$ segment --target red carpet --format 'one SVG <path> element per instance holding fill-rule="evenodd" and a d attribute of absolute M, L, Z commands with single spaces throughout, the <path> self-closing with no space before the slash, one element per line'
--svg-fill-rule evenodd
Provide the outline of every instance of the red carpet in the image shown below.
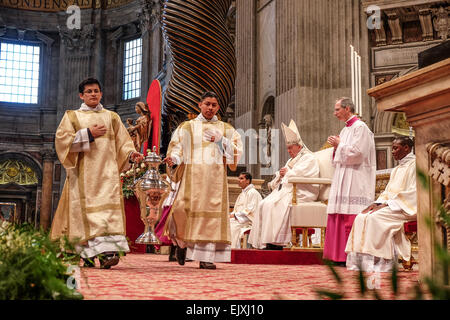
<path fill-rule="evenodd" d="M 80 291 L 86 300 L 109 300 L 113 299 L 126 300 L 269 300 L 285 299 L 287 300 L 322 299 L 316 292 L 317 288 L 338 291 L 344 294 L 344 299 L 352 300 L 359 299 L 374 299 L 372 294 L 362 298 L 359 291 L 358 273 L 342 267 L 335 268 L 343 281 L 339 286 L 330 270 L 324 265 L 249 265 L 226 263 L 217 263 L 217 270 L 206 270 L 198 268 L 198 262 L 188 262 L 182 267 L 176 262 L 168 262 L 168 255 L 146 254 L 129 254 L 122 258 L 119 264 L 108 270 L 99 269 L 97 262 L 97 268 L 81 268 Z M 381 274 L 379 278 L 379 293 L 382 299 L 410 299 L 414 297 L 414 287 L 418 281 L 418 271 L 407 272 L 401 271 L 398 274 L 398 287 L 399 295 L 395 297 L 392 293 L 390 278 L 390 274 Z"/>
<path fill-rule="evenodd" d="M 300 250 L 296 251 L 284 250 L 255 250 L 233 249 L 231 253 L 231 263 L 236 264 L 258 264 L 291 265 L 306 265 L 323 264 L 321 259 L 322 255 L 321 250 Z"/>

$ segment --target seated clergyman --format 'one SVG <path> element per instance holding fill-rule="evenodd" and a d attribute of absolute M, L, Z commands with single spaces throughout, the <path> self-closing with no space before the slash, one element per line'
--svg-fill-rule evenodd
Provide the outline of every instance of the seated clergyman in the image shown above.
<path fill-rule="evenodd" d="M 409 262 L 411 256 L 411 245 L 404 232 L 403 227 L 405 222 L 416 220 L 417 211 L 416 188 L 416 177 L 415 156 L 412 152 L 413 141 L 407 137 L 399 137 L 392 142 L 392 153 L 395 160 L 399 161 L 399 165 L 393 169 L 389 182 L 385 190 L 374 203 L 358 214 L 354 221 L 347 243 L 345 251 L 347 255 L 346 265 L 348 269 L 370 272 L 374 271 L 387 272 L 391 270 L 398 256 Z"/>
<path fill-rule="evenodd" d="M 231 245 L 232 248 L 241 248 L 240 240 L 245 232 L 251 229 L 254 214 L 262 198 L 259 192 L 257 191 L 252 183 L 252 177 L 250 173 L 246 172 L 241 172 L 238 178 L 238 184 L 242 191 L 239 195 L 236 201 L 233 212 L 230 213 Z"/>
<path fill-rule="evenodd" d="M 288 179 L 292 177 L 298 177 L 315 178 L 319 177 L 319 164 L 313 153 L 306 147 L 301 138 L 295 123 L 292 119 L 288 127 L 282 124 L 283 133 L 286 140 L 287 149 L 291 158 L 287 161 L 286 165 L 277 172 L 275 178 L 268 184 L 272 191 L 266 198 L 261 201 L 255 213 L 252 228 L 250 232 L 248 241 L 254 248 L 261 249 L 281 249 L 290 242 L 292 238 L 292 234 L 290 229 L 289 208 L 292 198 L 293 187 L 292 183 L 288 183 Z M 298 202 L 316 201 L 320 189 L 318 185 L 311 185 L 305 184 L 298 187 L 296 196 Z"/>

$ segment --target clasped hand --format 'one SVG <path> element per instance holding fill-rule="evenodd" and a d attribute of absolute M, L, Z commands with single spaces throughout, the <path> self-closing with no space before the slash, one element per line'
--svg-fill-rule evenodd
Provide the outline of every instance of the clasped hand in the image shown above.
<path fill-rule="evenodd" d="M 340 137 L 338 136 L 329 136 L 327 140 L 327 142 L 333 146 L 336 149 L 340 142 Z"/>
<path fill-rule="evenodd" d="M 203 138 L 205 141 L 212 142 L 220 142 L 223 136 L 222 132 L 216 129 L 209 129 L 204 131 Z"/>
<path fill-rule="evenodd" d="M 107 130 L 105 126 L 106 125 L 102 125 L 94 124 L 93 126 L 89 128 L 89 130 L 94 138 L 94 139 L 98 137 L 103 136 L 105 133 L 106 135 Z"/>

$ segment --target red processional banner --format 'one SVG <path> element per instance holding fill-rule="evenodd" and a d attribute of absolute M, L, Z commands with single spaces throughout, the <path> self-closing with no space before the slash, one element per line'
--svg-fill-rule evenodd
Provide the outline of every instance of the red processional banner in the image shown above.
<path fill-rule="evenodd" d="M 160 148 L 160 141 L 161 123 L 162 101 L 162 95 L 161 86 L 159 80 L 154 80 L 151 84 L 148 92 L 146 101 L 148 106 L 151 113 L 152 125 L 152 136 L 150 150 L 153 150 L 153 146 L 156 146 L 157 153 L 159 154 Z M 144 146 L 144 155 L 147 155 L 148 141 Z"/>

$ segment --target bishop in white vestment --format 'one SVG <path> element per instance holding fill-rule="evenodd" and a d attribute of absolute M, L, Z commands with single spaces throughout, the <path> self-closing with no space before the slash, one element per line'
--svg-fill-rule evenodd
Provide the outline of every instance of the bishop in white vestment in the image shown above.
<path fill-rule="evenodd" d="M 406 238 L 403 228 L 405 222 L 416 220 L 417 213 L 416 176 L 415 156 L 411 151 L 413 142 L 408 138 L 394 139 L 392 151 L 394 158 L 400 162 L 393 170 L 389 181 L 384 191 L 374 203 L 356 216 L 345 250 L 347 254 L 347 268 L 351 270 L 357 270 L 361 267 L 363 271 L 370 272 L 374 271 L 381 272 L 389 272 L 398 255 L 407 261 L 411 259 L 410 254 L 411 246 L 410 241 Z"/>
<path fill-rule="evenodd" d="M 290 157 L 285 166 L 277 172 L 275 178 L 268 184 L 272 192 L 264 199 L 260 203 L 254 217 L 252 227 L 248 241 L 254 248 L 263 249 L 269 244 L 277 246 L 285 246 L 292 240 L 292 234 L 290 228 L 290 206 L 292 199 L 293 185 L 287 181 L 292 177 L 304 177 L 315 178 L 319 177 L 319 164 L 313 153 L 305 146 L 296 127 L 295 123 L 292 119 L 288 128 L 282 122 L 282 127 Z M 318 198 L 319 189 L 319 185 L 305 185 L 297 187 L 297 202 L 303 202 L 314 201 Z"/>
<path fill-rule="evenodd" d="M 327 208 L 328 216 L 323 255 L 324 259 L 345 263 L 346 259 L 345 246 L 355 216 L 373 202 L 375 193 L 376 171 L 376 159 L 374 138 L 373 134 L 364 122 L 358 119 L 354 113 L 354 106 L 350 98 L 340 98 L 335 105 L 335 115 L 339 120 L 347 122 L 345 127 L 341 131 L 339 136 L 329 136 L 328 141 L 335 149 L 332 162 L 335 169 L 330 190 Z"/>
<path fill-rule="evenodd" d="M 243 237 L 244 233 L 251 229 L 254 214 L 262 198 L 261 194 L 256 190 L 255 186 L 251 184 L 252 178 L 251 174 L 247 172 L 240 173 L 238 183 L 242 190 L 235 203 L 233 212 L 231 212 L 230 217 L 231 243 L 231 248 L 241 248 L 241 238 Z"/>

